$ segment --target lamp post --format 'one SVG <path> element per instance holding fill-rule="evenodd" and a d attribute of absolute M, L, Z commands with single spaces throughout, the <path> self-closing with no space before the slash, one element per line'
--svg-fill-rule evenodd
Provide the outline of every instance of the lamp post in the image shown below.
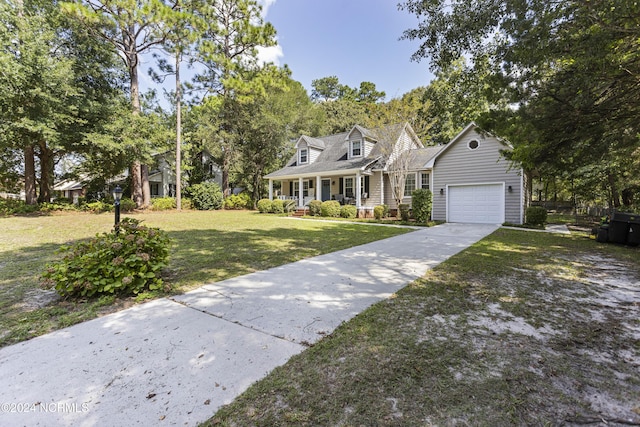
<path fill-rule="evenodd" d="M 120 232 L 119 231 L 120 217 L 120 203 L 122 196 L 123 191 L 119 185 L 117 185 L 114 189 L 112 193 L 114 199 L 115 213 L 115 224 L 114 228 L 116 233 Z"/>

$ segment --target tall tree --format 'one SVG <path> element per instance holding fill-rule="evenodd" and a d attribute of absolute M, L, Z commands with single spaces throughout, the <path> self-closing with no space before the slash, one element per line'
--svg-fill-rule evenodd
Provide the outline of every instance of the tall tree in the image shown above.
<path fill-rule="evenodd" d="M 273 66 L 267 66 L 247 77 L 251 84 L 243 84 L 233 104 L 226 107 L 232 109 L 237 120 L 238 144 L 241 156 L 242 174 L 247 187 L 251 190 L 254 202 L 258 201 L 265 193 L 262 177 L 270 171 L 282 167 L 282 162 L 287 160 L 281 155 L 290 151 L 292 139 L 302 134 L 313 134 L 317 122 L 312 104 L 302 84 L 291 79 L 289 69 L 279 69 Z"/>
<path fill-rule="evenodd" d="M 166 23 L 178 5 L 179 0 L 78 0 L 74 3 L 70 2 L 63 4 L 66 10 L 82 20 L 95 35 L 110 43 L 120 55 L 128 71 L 131 106 L 133 114 L 139 114 L 141 106 L 138 74 L 139 70 L 139 59 L 140 55 L 163 44 L 172 27 Z M 150 191 L 148 179 L 148 167 L 137 159 L 131 164 L 132 190 L 132 197 L 138 207 L 148 206 L 150 202 Z"/>
<path fill-rule="evenodd" d="M 0 120 L 0 144 L 8 148 L 22 148 L 24 155 L 24 172 L 26 200 L 30 205 L 36 202 L 36 184 L 39 180 L 39 201 L 49 201 L 52 195 L 55 160 L 66 153 L 81 151 L 84 145 L 83 133 L 92 128 L 104 118 L 106 100 L 110 99 L 117 83 L 111 76 L 114 65 L 112 56 L 104 47 L 92 40 L 79 28 L 60 14 L 56 3 L 33 1 L 0 4 L 0 37 L 3 41 L 0 53 L 0 63 L 3 71 L 0 75 L 0 85 L 3 95 L 0 101 L 2 116 Z M 40 171 L 39 178 L 36 171 L 39 165 Z"/>
<path fill-rule="evenodd" d="M 272 25 L 263 21 L 259 4 L 254 0 L 218 0 L 203 3 L 193 12 L 207 25 L 200 34 L 200 40 L 197 46 L 198 60 L 206 69 L 196 77 L 196 81 L 206 92 L 210 96 L 220 97 L 223 103 L 236 95 L 229 88 L 229 80 L 240 78 L 245 71 L 257 68 L 257 47 L 262 46 L 270 46 L 275 44 L 275 30 Z M 218 132 L 211 142 L 219 146 L 219 158 L 217 159 L 222 169 L 222 185 L 225 196 L 230 195 L 229 174 L 235 149 L 234 126 L 235 119 L 229 109 L 222 109 L 216 121 L 219 125 Z"/>
<path fill-rule="evenodd" d="M 411 0 L 403 3 L 403 8 L 419 16 L 421 20 L 419 27 L 405 32 L 406 38 L 422 40 L 422 44 L 413 59 L 431 57 L 434 69 L 444 69 L 461 56 L 468 56 L 473 64 L 480 63 L 482 58 L 489 58 L 491 96 L 503 96 L 510 101 L 510 108 L 490 112 L 482 121 L 483 126 L 509 138 L 515 145 L 513 157 L 530 167 L 543 168 L 550 174 L 558 175 L 595 165 L 606 167 L 614 208 L 617 203 L 618 185 L 625 176 L 631 172 L 622 160 L 636 152 L 639 145 L 640 125 L 637 119 L 640 108 L 640 55 L 638 47 L 640 36 L 640 3 L 629 0 L 568 1 L 558 2 L 507 0 L 500 2 L 481 0 L 475 2 L 435 0 L 427 2 Z"/>

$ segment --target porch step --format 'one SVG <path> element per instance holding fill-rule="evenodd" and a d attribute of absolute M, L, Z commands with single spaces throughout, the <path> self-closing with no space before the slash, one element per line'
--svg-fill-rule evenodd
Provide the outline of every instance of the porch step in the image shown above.
<path fill-rule="evenodd" d="M 296 217 L 301 217 L 305 215 L 306 211 L 305 209 L 298 208 L 293 212 L 293 216 Z"/>

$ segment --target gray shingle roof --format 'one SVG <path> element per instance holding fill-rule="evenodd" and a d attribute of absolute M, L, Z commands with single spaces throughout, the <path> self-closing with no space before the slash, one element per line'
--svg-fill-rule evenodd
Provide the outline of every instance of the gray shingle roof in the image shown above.
<path fill-rule="evenodd" d="M 444 146 L 432 146 L 424 148 L 416 149 L 411 151 L 411 157 L 410 161 L 409 170 L 417 170 L 424 169 L 424 167 L 438 152 L 444 148 Z"/>
<path fill-rule="evenodd" d="M 384 148 L 396 142 L 407 124 L 395 124 L 372 130 L 357 126 L 358 130 L 364 135 L 377 141 L 369 154 L 363 158 L 347 159 L 349 144 L 347 138 L 350 131 L 318 138 L 305 137 L 307 142 L 311 139 L 323 142 L 324 150 L 313 163 L 297 165 L 297 154 L 292 156 L 284 168 L 266 175 L 266 178 L 274 178 L 298 175 L 311 175 L 319 173 L 336 172 L 358 169 L 366 169 L 374 166 L 383 168 Z"/>

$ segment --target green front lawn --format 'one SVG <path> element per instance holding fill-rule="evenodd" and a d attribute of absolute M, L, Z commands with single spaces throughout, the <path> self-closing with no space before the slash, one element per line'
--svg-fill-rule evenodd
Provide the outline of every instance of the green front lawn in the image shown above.
<path fill-rule="evenodd" d="M 442 264 L 392 297 L 371 307 L 257 383 L 205 424 L 211 426 L 406 426 L 623 425 L 640 425 L 640 376 L 640 342 L 637 335 L 640 328 L 640 249 L 595 242 L 584 233 L 567 236 L 525 231 L 501 229 Z"/>
<path fill-rule="evenodd" d="M 165 273 L 165 281 L 172 285 L 172 293 L 181 293 L 205 284 L 362 244 L 404 233 L 407 229 L 349 224 L 291 220 L 286 218 L 246 211 L 216 211 L 210 212 L 190 211 L 172 212 L 125 215 L 144 220 L 144 224 L 166 230 L 173 242 L 171 250 L 169 267 Z M 111 296 L 85 301 L 58 301 L 42 307 L 40 301 L 46 301 L 46 294 L 39 288 L 39 277 L 46 263 L 60 258 L 55 252 L 62 244 L 90 237 L 111 230 L 114 214 L 99 214 L 72 213 L 47 216 L 3 217 L 0 221 L 0 346 L 8 345 L 126 307 L 148 297 L 159 295 L 145 295 L 137 298 L 115 298 Z"/>

